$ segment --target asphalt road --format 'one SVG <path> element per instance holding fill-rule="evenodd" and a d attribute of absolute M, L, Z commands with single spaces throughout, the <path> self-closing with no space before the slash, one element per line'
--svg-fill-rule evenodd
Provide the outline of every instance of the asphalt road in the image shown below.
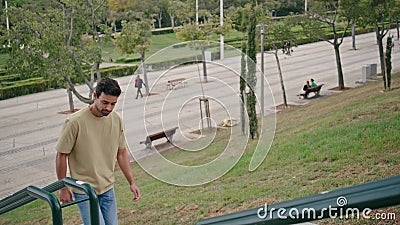
<path fill-rule="evenodd" d="M 131 77 L 118 78 L 125 95 L 118 103 L 116 109 L 123 117 L 125 125 L 128 144 L 133 156 L 137 159 L 153 154 L 154 150 L 144 149 L 144 145 L 138 142 L 145 140 L 146 132 L 155 132 L 165 128 L 180 126 L 175 138 L 175 144 L 186 149 L 185 143 L 200 136 L 192 132 L 201 126 L 198 97 L 204 94 L 210 98 L 211 115 L 213 124 L 219 124 L 224 118 L 231 117 L 239 118 L 238 78 L 235 72 L 240 70 L 240 57 L 227 57 L 223 60 L 219 60 L 208 64 L 209 82 L 205 84 L 199 81 L 199 67 L 195 65 L 182 66 L 168 71 L 149 72 L 148 76 L 153 95 L 146 98 L 135 99 L 135 91 L 130 81 Z M 30 185 L 41 187 L 56 180 L 55 169 L 55 146 L 64 121 L 70 115 L 59 113 L 68 110 L 68 99 L 65 90 L 59 89 L 0 101 L 0 175 L 0 199 Z M 291 56 L 279 55 L 283 74 L 287 97 L 289 104 L 305 104 L 311 100 L 298 99 L 297 94 L 307 79 L 314 78 L 318 84 L 324 83 L 321 93 L 322 97 L 314 100 L 325 100 L 323 96 L 334 94 L 330 89 L 338 86 L 336 66 L 333 47 L 325 41 L 296 47 Z M 357 51 L 351 49 L 351 38 L 346 38 L 340 50 L 345 82 L 345 86 L 352 87 L 363 84 L 356 83 L 361 79 L 362 66 L 376 63 L 379 72 L 380 66 L 374 33 L 357 35 Z M 273 112 L 274 106 L 282 104 L 282 93 L 275 59 L 273 55 L 265 54 L 265 112 Z M 176 77 L 186 77 L 189 85 L 172 90 L 166 90 L 166 80 Z M 400 71 L 400 47 L 397 42 L 392 55 L 393 72 Z M 165 144 L 163 139 L 155 142 L 159 150 L 168 148 L 169 144 Z M 75 106 L 80 109 L 87 106 L 75 99 Z M 88 92 L 83 85 L 77 88 L 83 93 Z M 258 82 L 257 93 L 260 92 L 260 82 Z M 257 61 L 260 62 L 260 54 Z"/>

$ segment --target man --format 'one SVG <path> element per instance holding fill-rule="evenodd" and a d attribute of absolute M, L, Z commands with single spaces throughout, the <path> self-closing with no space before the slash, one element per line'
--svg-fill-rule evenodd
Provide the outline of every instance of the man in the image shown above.
<path fill-rule="evenodd" d="M 89 106 L 72 115 L 65 123 L 63 127 L 62 132 L 56 147 L 57 152 L 56 161 L 56 171 L 58 179 L 62 179 L 66 177 L 67 169 L 68 164 L 71 177 L 89 184 L 94 188 L 98 196 L 100 212 L 99 215 L 101 224 L 110 225 L 114 225 L 118 224 L 116 201 L 113 185 L 115 180 L 114 176 L 115 162 L 117 161 L 122 171 L 130 186 L 130 190 L 134 193 L 134 197 L 131 201 L 137 201 L 140 197 L 140 192 L 134 181 L 130 166 L 130 161 L 126 146 L 123 125 L 121 117 L 113 110 L 119 97 L 121 90 L 116 80 L 108 78 L 103 78 L 98 83 L 95 91 L 93 94 L 94 102 Z M 75 190 L 71 193 L 67 187 L 60 190 L 60 199 L 62 203 L 73 201 L 72 194 L 77 201 L 77 199 L 81 199 L 86 197 L 86 195 Z M 78 204 L 78 206 L 84 225 L 90 225 L 89 201 L 85 201 Z"/>
<path fill-rule="evenodd" d="M 143 93 L 142 95 L 141 89 L 143 85 L 146 85 L 140 77 L 140 75 L 137 75 L 136 79 L 135 80 L 135 86 L 137 89 L 136 99 L 138 99 L 139 93 L 141 97 L 142 99 L 143 97 Z"/>

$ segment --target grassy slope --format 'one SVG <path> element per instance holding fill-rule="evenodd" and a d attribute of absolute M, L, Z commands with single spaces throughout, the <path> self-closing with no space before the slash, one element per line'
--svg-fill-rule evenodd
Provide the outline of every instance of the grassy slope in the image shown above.
<path fill-rule="evenodd" d="M 228 174 L 213 182 L 199 187 L 178 187 L 162 183 L 144 172 L 137 164 L 132 165 L 137 181 L 142 193 L 142 199 L 136 203 L 129 202 L 132 196 L 121 172 L 117 172 L 116 190 L 119 212 L 120 224 L 192 224 L 202 218 L 214 216 L 296 198 L 391 176 L 400 174 L 400 74 L 395 75 L 391 92 L 382 92 L 382 82 L 373 82 L 357 88 L 310 102 L 307 106 L 297 106 L 278 113 L 276 136 L 272 147 L 264 163 L 255 172 L 247 172 L 255 142 L 250 142 L 247 151 L 237 165 Z M 6 214 L 0 217 L 0 224 L 51 224 L 50 212 L 45 204 L 36 202 L 21 209 Z M 80 224 L 76 208 L 70 207 L 64 210 L 65 224 Z M 332 224 L 354 223 L 361 224 L 377 224 L 377 221 L 333 220 L 324 220 L 317 223 Z M 204 160 L 204 155 L 185 155 L 187 161 Z M 180 152 L 168 152 L 168 158 L 180 157 Z M 400 207 L 394 207 L 386 210 L 400 214 Z M 217 138 L 221 140 L 226 139 L 227 132 L 221 132 Z M 394 225 L 400 221 L 385 221 Z"/>

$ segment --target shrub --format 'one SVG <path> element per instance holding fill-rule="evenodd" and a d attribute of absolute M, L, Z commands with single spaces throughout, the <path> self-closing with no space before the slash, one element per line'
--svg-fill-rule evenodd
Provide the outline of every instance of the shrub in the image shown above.
<path fill-rule="evenodd" d="M 47 80 L 44 79 L 40 77 L 41 78 L 31 78 L 26 80 L 18 81 L 14 82 L 14 84 L 4 87 L 0 87 L 0 100 L 6 99 L 10 98 L 39 92 L 47 90 Z"/>

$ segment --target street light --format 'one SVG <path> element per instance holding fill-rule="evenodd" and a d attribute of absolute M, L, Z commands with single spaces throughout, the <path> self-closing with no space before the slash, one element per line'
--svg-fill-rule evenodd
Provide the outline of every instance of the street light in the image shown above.
<path fill-rule="evenodd" d="M 8 47 L 10 47 L 9 27 L 9 23 L 8 12 L 8 7 L 7 0 L 5 0 L 5 5 L 6 21 L 6 26 L 8 38 Z"/>
<path fill-rule="evenodd" d="M 263 117 L 264 113 L 264 27 L 267 25 L 262 22 L 261 23 L 256 26 L 258 26 L 260 27 L 261 39 L 261 72 L 262 70 L 261 79 L 261 114 Z"/>
<path fill-rule="evenodd" d="M 199 25 L 198 18 L 198 0 L 196 0 L 196 4 L 195 2 L 196 6 L 195 5 L 196 10 L 195 8 L 196 14 L 196 19 L 195 17 L 196 21 L 196 25 L 198 26 Z"/>
<path fill-rule="evenodd" d="M 224 59 L 224 36 L 222 33 L 220 36 L 220 58 L 221 60 Z M 223 24 L 223 0 L 220 0 L 220 24 L 222 30 Z"/>
<path fill-rule="evenodd" d="M 305 8 L 304 12 L 308 11 L 307 10 L 307 0 L 305 0 Z"/>
<path fill-rule="evenodd" d="M 7 0 L 5 0 L 5 6 L 6 18 L 6 22 L 7 32 L 9 29 L 9 25 L 8 14 L 7 10 L 8 12 L 7 8 L 8 8 L 7 4 Z"/>

